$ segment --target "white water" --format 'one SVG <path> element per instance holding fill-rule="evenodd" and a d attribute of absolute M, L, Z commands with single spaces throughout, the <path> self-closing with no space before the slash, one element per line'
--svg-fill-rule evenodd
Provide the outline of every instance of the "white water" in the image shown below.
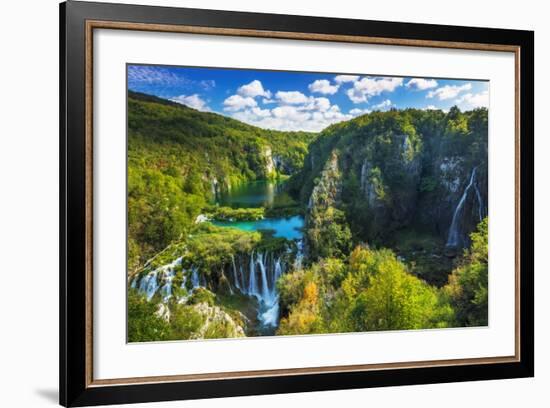
<path fill-rule="evenodd" d="M 235 256 L 231 255 L 232 264 L 233 276 L 234 282 L 237 289 L 241 290 L 241 286 L 239 277 L 238 276 L 237 270 L 234 257 Z"/>
<path fill-rule="evenodd" d="M 260 268 L 261 274 L 261 279 L 262 289 L 261 296 L 262 300 L 268 299 L 269 295 L 268 282 L 267 278 L 265 260 L 265 254 L 259 253 L 257 255 L 257 262 Z"/>
<path fill-rule="evenodd" d="M 284 264 L 280 256 L 275 258 L 272 253 L 252 251 L 249 256 L 232 257 L 230 266 L 231 294 L 234 288 L 247 296 L 253 296 L 257 299 L 259 304 L 258 317 L 262 325 L 274 327 L 277 325 L 279 316 L 279 299 L 276 282 L 284 272 Z M 173 295 L 174 278 L 176 277 L 176 267 L 181 266 L 182 258 L 178 258 L 171 263 L 160 267 L 132 280 L 131 286 L 147 296 L 150 301 L 158 292 L 162 297 L 163 302 L 167 302 Z M 204 277 L 200 275 L 197 267 L 193 266 L 190 270 L 183 270 L 183 277 L 181 288 L 186 288 L 186 282 L 190 279 L 192 290 L 187 296 L 181 296 L 176 300 L 181 303 L 186 301 L 196 288 L 205 286 Z M 296 256 L 295 265 L 301 268 L 303 254 L 301 240 L 298 244 L 298 252 Z"/>
<path fill-rule="evenodd" d="M 478 210 L 479 220 L 481 221 L 483 217 L 483 205 L 481 197 L 476 181 L 477 166 L 473 168 L 469 182 L 464 191 L 455 209 L 448 235 L 446 246 L 456 248 L 461 246 L 463 239 L 461 235 L 460 226 L 461 217 L 463 213 L 463 208 L 471 188 L 474 187 L 478 204 Z"/>
<path fill-rule="evenodd" d="M 131 283 L 131 287 L 146 295 L 147 300 L 151 300 L 157 292 L 161 294 L 163 301 L 166 302 L 173 296 L 173 281 L 176 276 L 176 267 L 180 266 L 182 262 L 182 258 L 181 257 L 168 264 L 161 266 L 156 269 L 149 272 L 145 275 L 140 277 L 135 277 Z M 199 277 L 197 268 L 192 268 L 191 275 L 192 290 L 201 286 L 199 282 Z M 183 271 L 183 281 L 180 288 L 185 288 L 187 279 L 188 272 Z"/>
<path fill-rule="evenodd" d="M 259 305 L 258 317 L 263 325 L 275 327 L 278 323 L 279 311 L 279 300 L 276 283 L 280 276 L 284 273 L 284 269 L 282 261 L 280 257 L 274 259 L 271 253 L 257 252 L 252 252 L 249 257 L 243 263 L 239 257 L 239 266 L 234 259 L 232 264 L 233 272 L 233 286 L 241 292 L 246 295 L 255 297 L 258 301 Z M 248 273 L 244 273 L 243 265 L 248 264 Z"/>

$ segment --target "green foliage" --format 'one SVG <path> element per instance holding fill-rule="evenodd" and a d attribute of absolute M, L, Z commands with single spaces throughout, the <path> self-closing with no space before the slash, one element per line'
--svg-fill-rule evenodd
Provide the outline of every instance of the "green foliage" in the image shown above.
<path fill-rule="evenodd" d="M 170 326 L 170 334 L 169 336 L 170 340 L 183 340 L 192 338 L 200 329 L 204 324 L 204 318 L 192 306 L 186 305 L 172 305 L 169 324 Z"/>
<path fill-rule="evenodd" d="M 312 211 L 309 217 L 310 226 L 306 232 L 308 241 L 310 244 L 310 255 L 311 259 L 317 259 L 329 257 L 341 257 L 346 255 L 351 248 L 352 238 L 351 232 L 347 224 L 344 212 L 333 207 L 328 208 L 320 211 L 316 210 Z"/>
<path fill-rule="evenodd" d="M 139 295 L 136 291 L 132 289 L 128 291 L 128 342 L 160 341 L 170 339 L 170 326 L 166 321 L 157 315 L 158 305 L 148 301 L 144 296 Z"/>
<path fill-rule="evenodd" d="M 259 220 L 264 218 L 265 209 L 263 207 L 257 208 L 242 208 L 220 207 L 213 206 L 213 207 L 207 209 L 205 213 L 210 219 L 220 221 L 240 221 Z"/>
<path fill-rule="evenodd" d="M 198 288 L 196 289 L 191 297 L 188 301 L 189 304 L 194 304 L 205 303 L 211 306 L 215 305 L 216 299 L 216 295 L 208 290 L 204 288 Z"/>
<path fill-rule="evenodd" d="M 178 340 L 218 338 L 229 338 L 243 335 L 241 329 L 244 325 L 241 314 L 231 307 L 231 303 L 223 304 L 219 303 L 215 294 L 204 288 L 197 288 L 189 299 L 184 304 L 173 300 L 160 305 L 155 297 L 150 301 L 133 290 L 129 290 L 128 317 L 128 338 L 130 342 Z M 160 316 L 159 310 L 163 310 L 163 316 Z"/>
<path fill-rule="evenodd" d="M 461 326 L 486 326 L 488 323 L 488 218 L 485 218 L 478 226 L 477 230 L 471 234 L 472 245 L 470 249 L 466 251 L 462 265 L 455 269 L 449 277 L 449 282 L 444 288 L 446 294 L 449 298 L 456 311 L 456 323 Z"/>
<path fill-rule="evenodd" d="M 347 263 L 337 259 L 326 259 L 313 265 L 307 270 L 294 272 L 283 276 L 279 281 L 279 286 L 281 303 L 287 314 L 281 321 L 278 334 L 307 334 L 312 333 L 387 330 L 422 329 L 449 326 L 453 320 L 453 310 L 441 292 L 408 272 L 406 266 L 396 258 L 392 251 L 386 249 L 380 250 L 372 250 L 358 246 L 351 254 Z"/>

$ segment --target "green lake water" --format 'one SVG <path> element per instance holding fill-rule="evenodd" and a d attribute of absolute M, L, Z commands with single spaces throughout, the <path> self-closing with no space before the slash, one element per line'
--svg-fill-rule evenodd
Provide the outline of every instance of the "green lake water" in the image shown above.
<path fill-rule="evenodd" d="M 257 182 L 246 183 L 221 194 L 217 198 L 216 203 L 220 205 L 235 208 L 255 208 L 262 207 L 269 208 L 273 203 L 277 194 L 282 192 L 283 184 L 269 181 L 255 181 Z M 250 231 L 263 230 L 274 230 L 274 237 L 280 237 L 292 240 L 297 240 L 302 238 L 302 229 L 304 226 L 304 218 L 300 214 L 288 217 L 281 217 L 267 218 L 255 221 L 213 221 L 214 225 L 238 228 L 242 230 Z"/>

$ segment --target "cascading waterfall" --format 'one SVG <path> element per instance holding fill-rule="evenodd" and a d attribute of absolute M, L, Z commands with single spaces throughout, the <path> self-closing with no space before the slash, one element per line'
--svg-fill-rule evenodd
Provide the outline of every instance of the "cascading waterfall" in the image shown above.
<path fill-rule="evenodd" d="M 182 262 L 181 256 L 169 264 L 160 267 L 150 272 L 141 278 L 138 285 L 138 276 L 133 281 L 130 287 L 138 289 L 138 291 L 146 294 L 148 300 L 150 300 L 161 287 L 161 292 L 165 301 L 169 299 L 172 295 L 172 282 L 176 274 L 176 267 L 180 266 Z"/>
<path fill-rule="evenodd" d="M 302 265 L 304 256 L 304 244 L 303 239 L 301 239 L 297 241 L 297 251 L 294 263 L 294 269 L 298 270 L 302 269 Z"/>
<path fill-rule="evenodd" d="M 446 247 L 453 248 L 457 248 L 461 246 L 463 241 L 461 234 L 460 227 L 459 229 L 464 206 L 470 190 L 473 187 L 475 191 L 478 204 L 478 212 L 479 220 L 482 221 L 484 212 L 483 203 L 479 189 L 477 185 L 476 179 L 477 165 L 472 171 L 469 182 L 464 191 L 454 211 L 447 239 Z"/>
<path fill-rule="evenodd" d="M 256 297 L 259 305 L 258 318 L 263 326 L 277 327 L 279 315 L 279 297 L 276 283 L 285 271 L 285 266 L 282 254 L 277 255 L 271 252 L 253 251 L 249 255 L 241 254 L 231 257 L 231 261 L 226 270 L 230 279 L 231 293 L 234 293 L 234 289 L 245 295 Z M 132 279 L 131 287 L 146 295 L 147 299 L 151 300 L 158 292 L 161 296 L 163 302 L 167 302 L 174 294 L 173 286 L 177 271 L 177 267 L 181 267 L 182 258 L 178 258 L 171 263 L 157 268 Z M 181 288 L 187 288 L 186 282 L 190 281 L 192 289 L 186 296 L 178 295 L 177 301 L 181 303 L 186 301 L 196 288 L 206 286 L 205 277 L 200 274 L 197 266 L 193 266 L 187 270 L 181 269 L 183 274 Z M 294 266 L 301 267 L 302 258 L 301 241 L 297 242 L 298 249 Z"/>

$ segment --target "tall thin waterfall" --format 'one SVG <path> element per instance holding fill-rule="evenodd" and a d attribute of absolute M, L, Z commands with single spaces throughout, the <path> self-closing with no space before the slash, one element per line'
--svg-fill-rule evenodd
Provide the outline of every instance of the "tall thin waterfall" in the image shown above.
<path fill-rule="evenodd" d="M 268 283 L 266 271 L 265 258 L 265 254 L 259 253 L 258 252 L 257 258 L 257 262 L 260 268 L 261 272 L 261 278 L 262 290 L 261 295 L 262 299 L 267 299 L 268 295 L 269 297 Z"/>
<path fill-rule="evenodd" d="M 249 270 L 249 282 L 248 293 L 249 295 L 253 295 L 259 298 L 259 294 L 257 291 L 256 277 L 255 266 L 254 257 L 254 253 L 253 251 L 250 257 Z"/>
<path fill-rule="evenodd" d="M 231 255 L 232 264 L 233 276 L 234 282 L 237 289 L 241 290 L 240 280 L 239 280 L 236 266 L 235 261 L 235 259 L 233 255 Z"/>
<path fill-rule="evenodd" d="M 462 238 L 460 228 L 460 223 L 465 203 L 472 186 L 474 188 L 478 205 L 478 212 L 479 220 L 482 220 L 484 211 L 482 198 L 476 182 L 477 165 L 472 171 L 469 182 L 464 191 L 455 209 L 448 235 L 446 246 L 450 248 L 456 248 L 462 246 Z"/>

